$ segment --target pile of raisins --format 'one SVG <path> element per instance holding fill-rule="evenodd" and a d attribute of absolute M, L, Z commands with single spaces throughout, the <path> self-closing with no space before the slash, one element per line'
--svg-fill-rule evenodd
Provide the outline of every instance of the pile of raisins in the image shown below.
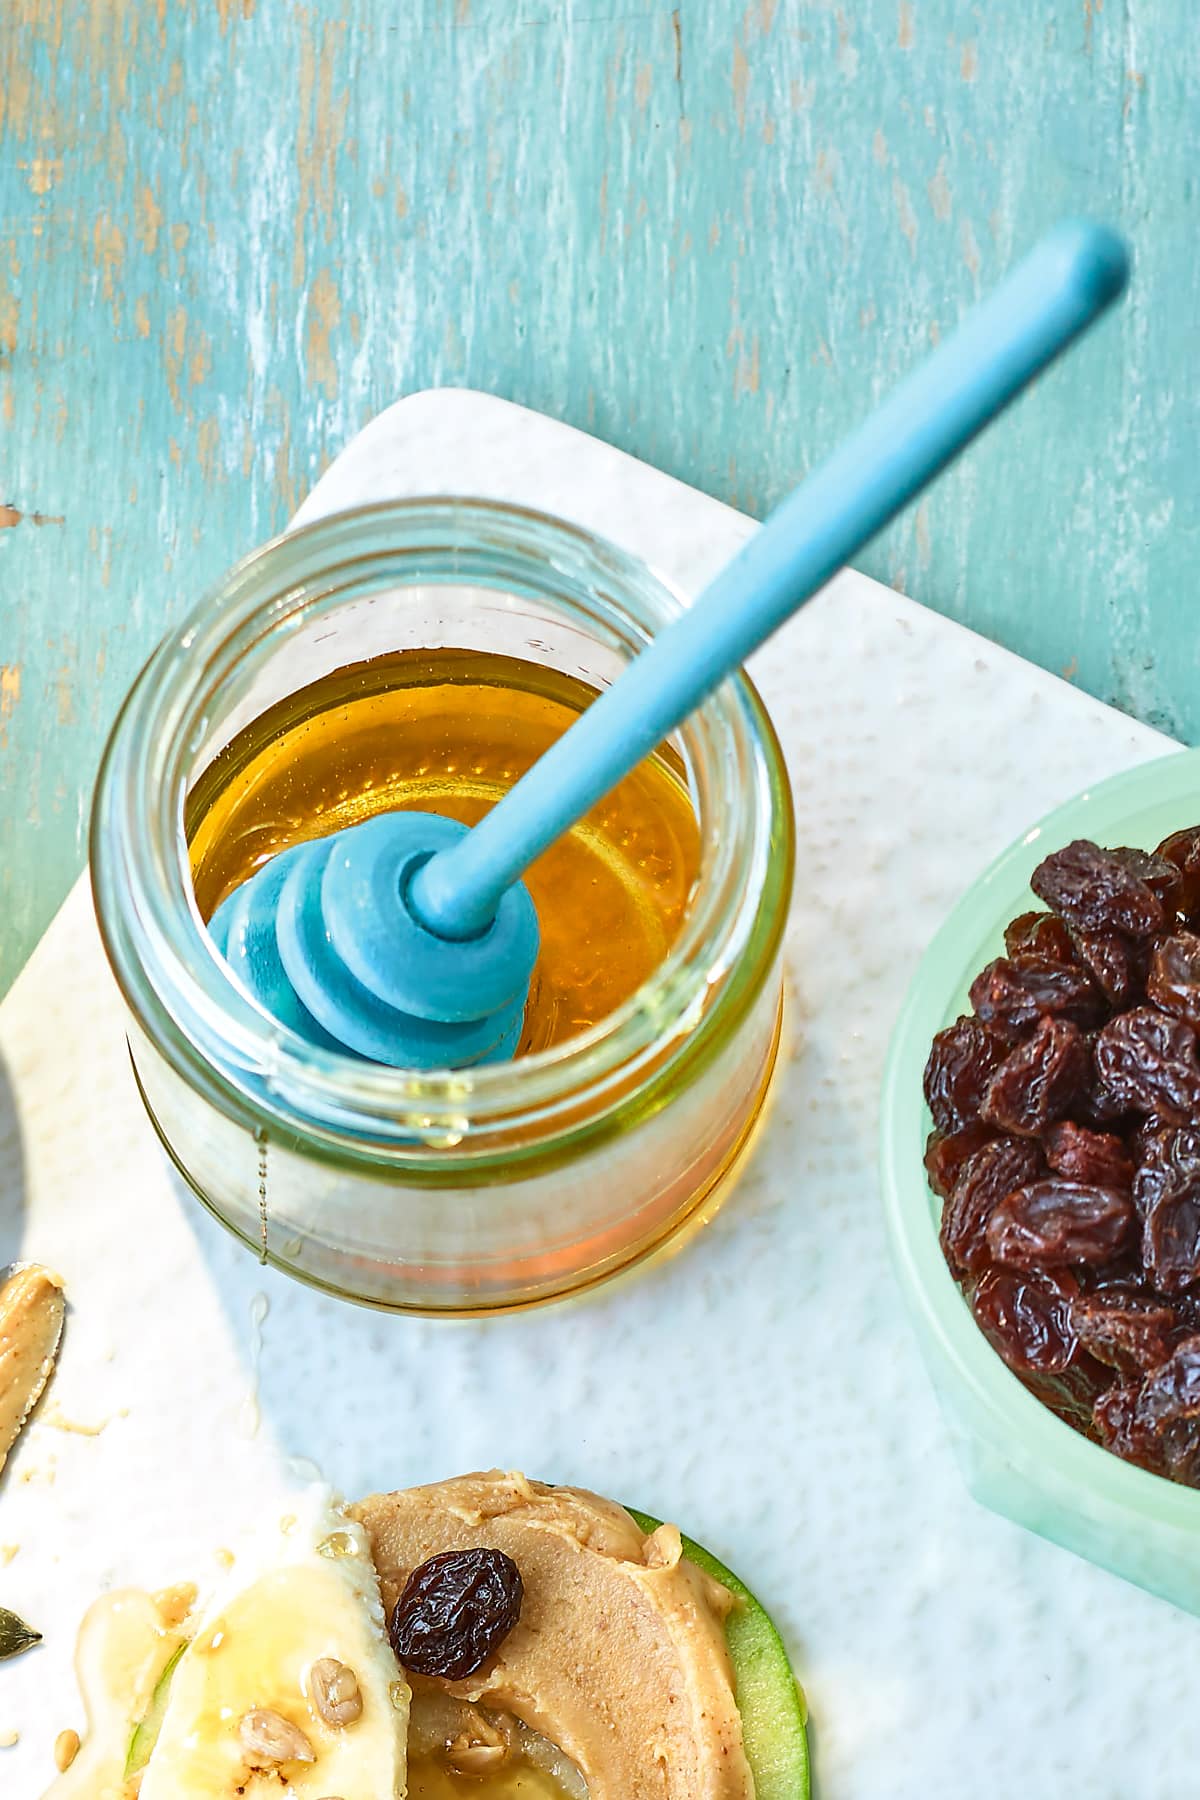
<path fill-rule="evenodd" d="M 1131 1463 L 1200 1488 L 1200 833 L 1199 826 L 1172 834 L 1153 854 L 1077 840 L 1041 862 L 1030 884 L 1046 908 L 1014 919 L 1005 932 L 1006 955 L 987 965 L 970 987 L 972 1011 L 936 1036 L 925 1071 L 925 1093 L 935 1124 L 925 1156 L 931 1186 L 943 1201 L 941 1247 L 981 1329 L 1011 1370 L 1060 1417 Z"/>

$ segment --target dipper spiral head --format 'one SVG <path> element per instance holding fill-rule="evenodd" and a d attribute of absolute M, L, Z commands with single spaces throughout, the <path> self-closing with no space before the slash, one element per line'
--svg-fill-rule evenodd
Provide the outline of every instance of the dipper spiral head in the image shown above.
<path fill-rule="evenodd" d="M 409 898 L 413 876 L 429 857 L 465 836 L 467 827 L 436 815 L 401 812 L 384 814 L 278 854 L 223 902 L 208 927 L 219 950 L 250 993 L 269 1013 L 313 1044 L 392 1066 L 423 1070 L 460 1067 L 512 1057 L 519 1039 L 539 938 L 536 914 L 527 889 L 519 882 L 505 891 L 491 925 L 474 937 L 459 941 L 437 935 L 422 924 Z"/>

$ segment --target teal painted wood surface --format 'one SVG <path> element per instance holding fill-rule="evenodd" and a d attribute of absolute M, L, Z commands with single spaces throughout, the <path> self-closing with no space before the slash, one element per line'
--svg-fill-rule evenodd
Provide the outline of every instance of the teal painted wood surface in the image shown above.
<path fill-rule="evenodd" d="M 235 557 L 283 525 L 321 469 L 366 418 L 403 393 L 439 383 L 479 386 L 568 419 L 755 513 L 765 510 L 1053 219 L 1087 211 L 1121 224 L 1136 244 L 1136 283 L 1125 308 L 861 560 L 871 572 L 1180 737 L 1200 737 L 1193 589 L 1200 518 L 1200 259 L 1196 258 L 1200 36 L 1181 0 L 685 0 L 311 0 L 2 0 L 0 61 L 0 990 L 11 979 L 84 859 L 87 807 L 101 741 L 126 685 L 159 634 Z"/>

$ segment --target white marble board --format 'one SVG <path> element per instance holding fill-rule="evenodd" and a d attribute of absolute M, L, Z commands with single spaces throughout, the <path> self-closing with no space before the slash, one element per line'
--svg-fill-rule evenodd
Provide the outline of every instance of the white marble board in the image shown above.
<path fill-rule="evenodd" d="M 964 1492 L 885 1255 L 874 1162 L 878 1087 L 891 1022 L 921 950 L 952 902 L 991 857 L 1044 810 L 1099 777 L 1172 748 L 1163 738 L 868 579 L 846 572 L 757 658 L 754 671 L 782 735 L 795 787 L 800 857 L 786 954 L 800 1043 L 780 1072 L 778 1100 L 751 1168 L 711 1228 L 675 1259 L 580 1302 L 494 1322 L 454 1324 L 389 1319 L 320 1297 L 255 1264 L 179 1188 L 152 1138 L 131 1083 L 120 1007 L 99 947 L 85 881 L 75 889 L 0 1009 L 0 1262 L 37 1257 L 63 1270 L 73 1305 L 59 1375 L 0 1485 L 0 1598 L 45 1631 L 45 1647 L 0 1669 L 0 1734 L 21 1733 L 0 1758 L 3 1800 L 33 1800 L 50 1777 L 53 1736 L 78 1718 L 70 1662 L 76 1620 L 101 1585 L 207 1576 L 214 1552 L 298 1478 L 289 1459 L 306 1458 L 349 1495 L 499 1463 L 599 1489 L 676 1520 L 738 1570 L 774 1607 L 809 1693 L 819 1793 L 828 1800 L 949 1800 L 1000 1794 L 1158 1800 L 1200 1792 L 1200 1708 L 1194 1702 L 1200 1623 L 986 1513 Z M 754 529 L 752 520 L 577 432 L 485 395 L 447 390 L 410 396 L 372 422 L 321 479 L 299 519 L 371 498 L 451 490 L 513 499 L 561 514 L 616 539 L 692 590 Z"/>

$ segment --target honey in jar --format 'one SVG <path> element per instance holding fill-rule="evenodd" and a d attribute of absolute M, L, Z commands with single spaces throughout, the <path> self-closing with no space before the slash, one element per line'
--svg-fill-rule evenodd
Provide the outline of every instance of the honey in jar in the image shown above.
<path fill-rule="evenodd" d="M 524 660 L 453 649 L 419 650 L 384 656 L 336 672 L 286 698 L 230 741 L 190 795 L 188 833 L 197 903 L 204 918 L 268 860 L 293 845 L 344 828 L 384 811 L 415 810 L 441 814 L 471 825 L 488 811 L 594 698 L 596 691 L 570 675 Z M 666 747 L 646 760 L 532 865 L 525 878 L 538 914 L 541 939 L 518 1055 L 552 1046 L 606 1017 L 653 973 L 675 938 L 699 863 L 699 831 L 679 759 Z"/>

